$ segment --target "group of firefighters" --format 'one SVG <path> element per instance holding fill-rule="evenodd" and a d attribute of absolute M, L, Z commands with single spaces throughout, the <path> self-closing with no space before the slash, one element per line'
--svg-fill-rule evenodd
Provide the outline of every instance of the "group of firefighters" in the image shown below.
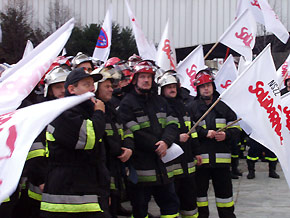
<path fill-rule="evenodd" d="M 197 122 L 215 102 L 219 95 L 215 87 L 213 70 L 209 68 L 201 70 L 196 74 L 194 84 L 197 88 L 197 97 L 190 96 L 188 90 L 181 87 L 177 74 L 174 70 L 163 71 L 152 60 L 143 60 L 135 54 L 125 61 L 116 57 L 110 58 L 105 64 L 82 53 L 78 53 L 75 57 L 60 58 L 50 68 L 43 81 L 23 102 L 21 107 L 45 101 L 91 92 L 96 93 L 94 97 L 64 112 L 45 128 L 32 145 L 27 158 L 18 190 L 0 205 L 0 217 L 12 218 L 81 218 L 129 216 L 136 218 L 154 217 L 148 212 L 148 205 L 152 195 L 160 210 L 160 217 L 171 218 L 180 216 L 185 218 L 196 217 L 202 218 L 209 217 L 208 198 L 207 193 L 211 179 L 214 190 L 218 213 L 221 218 L 235 218 L 233 196 L 232 179 L 236 179 L 242 174 L 238 169 L 239 145 L 246 137 L 250 146 L 247 159 L 249 173 L 246 178 L 251 179 L 255 177 L 255 162 L 263 156 L 269 163 L 269 177 L 280 178 L 276 171 L 277 158 L 273 153 L 245 135 L 237 124 L 229 125 L 238 119 L 236 115 L 225 103 L 219 101 L 198 124 Z M 174 142 L 182 148 L 183 154 L 168 162 L 162 160 Z M 120 204 L 125 198 L 131 201 L 132 211 L 125 210 Z M 290 78 L 286 78 L 284 94 L 290 90 Z M 191 129 L 197 123 L 196 128 Z"/>

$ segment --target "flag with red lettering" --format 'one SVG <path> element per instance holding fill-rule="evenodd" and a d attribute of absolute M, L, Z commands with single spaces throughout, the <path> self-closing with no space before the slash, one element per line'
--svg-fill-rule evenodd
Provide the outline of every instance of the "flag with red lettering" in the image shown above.
<path fill-rule="evenodd" d="M 34 48 L 34 47 L 31 41 L 29 40 L 27 40 L 27 42 L 23 55 L 22 59 L 23 58 L 29 54 Z"/>
<path fill-rule="evenodd" d="M 235 65 L 233 56 L 231 54 L 224 63 L 221 68 L 216 75 L 214 81 L 216 86 L 216 90 L 221 94 L 234 82 L 238 75 L 238 73 Z"/>
<path fill-rule="evenodd" d="M 290 55 L 289 55 L 285 62 L 281 65 L 279 69 L 277 70 L 278 82 L 280 89 L 284 88 L 285 86 L 284 82 L 287 77 L 288 77 L 289 73 L 290 57 Z"/>
<path fill-rule="evenodd" d="M 239 0 L 238 5 L 236 16 L 238 16 L 242 14 L 246 9 L 250 9 L 252 12 L 255 18 L 258 23 L 263 24 L 268 32 L 272 32 L 277 38 L 285 44 L 286 44 L 289 38 L 289 34 L 287 30 L 283 24 L 282 24 L 277 15 L 274 11 L 269 4 L 267 0 Z"/>
<path fill-rule="evenodd" d="M 195 77 L 196 73 L 201 70 L 206 68 L 206 66 L 204 60 L 203 46 L 201 45 L 200 45 L 192 51 L 186 58 L 178 63 L 177 70 L 177 75 L 180 81 L 181 85 L 181 86 L 189 90 L 192 96 L 196 96 L 196 87 L 194 84 Z"/>
<path fill-rule="evenodd" d="M 138 51 L 140 56 L 144 59 L 146 59 L 155 60 L 156 56 L 156 49 L 153 45 L 153 48 L 150 43 L 147 40 L 141 28 L 141 27 L 137 21 L 135 16 L 132 11 L 130 6 L 127 0 L 125 0 L 129 17 L 132 25 L 135 38 L 137 46 Z"/>
<path fill-rule="evenodd" d="M 286 159 L 290 159 L 285 154 L 286 147 L 290 145 L 287 145 L 285 139 L 282 129 L 282 125 L 283 121 L 282 114 L 281 98 L 279 89 L 278 80 L 274 63 L 271 53 L 270 45 L 268 45 L 254 61 L 250 65 L 236 80 L 229 88 L 220 95 L 221 100 L 225 102 L 238 116 L 242 118 L 242 122 L 240 124 L 243 129 L 244 123 L 251 128 L 250 132 L 250 137 L 262 144 L 276 154 L 282 166 L 283 170 L 288 170 L 289 166 Z M 290 180 L 287 180 L 289 185 Z"/>
<path fill-rule="evenodd" d="M 239 75 L 250 65 L 251 61 L 246 61 L 244 57 L 242 56 L 240 56 L 238 67 L 238 75 Z"/>
<path fill-rule="evenodd" d="M 246 60 L 251 61 L 252 61 L 252 50 L 255 44 L 255 42 L 257 27 L 255 19 L 250 11 L 248 9 L 242 13 L 230 26 L 219 39 L 219 42 L 229 47 L 237 52 L 246 58 Z"/>
<path fill-rule="evenodd" d="M 158 66 L 162 69 L 166 71 L 169 70 L 176 70 L 176 64 L 177 66 L 175 49 L 171 32 L 169 29 L 169 22 L 168 20 L 159 44 L 156 56 L 156 62 Z"/>
<path fill-rule="evenodd" d="M 112 15 L 111 10 L 112 12 L 111 5 L 110 5 L 108 9 L 105 17 L 104 22 L 97 40 L 96 44 L 92 57 L 100 60 L 104 62 L 106 62 L 109 56 L 110 52 L 111 45 L 112 31 Z"/>
<path fill-rule="evenodd" d="M 40 80 L 57 56 L 61 51 L 69 38 L 72 30 L 74 26 L 74 19 L 71 19 L 55 32 L 46 39 L 10 69 L 4 72 L 4 73 L 0 78 L 0 115 L 6 113 L 13 111 L 18 108 L 22 101 L 34 88 Z"/>
<path fill-rule="evenodd" d="M 64 111 L 88 99 L 94 95 L 93 93 L 87 93 L 82 95 L 69 97 L 37 104 L 17 110 L 13 112 L 7 113 L 0 116 L 0 204 L 16 190 L 23 168 L 27 155 L 31 146 L 35 139 L 45 127 Z"/>
<path fill-rule="evenodd" d="M 283 147 L 284 151 L 285 159 L 283 162 L 286 162 L 286 167 L 284 163 L 283 166 L 281 162 L 281 164 L 283 171 L 289 186 L 290 182 L 290 157 L 289 159 L 290 153 L 290 109 L 290 93 L 287 93 L 281 97 L 282 113 L 282 121 L 283 119 L 282 126 L 282 134 L 284 137 L 284 144 L 285 146 Z"/>

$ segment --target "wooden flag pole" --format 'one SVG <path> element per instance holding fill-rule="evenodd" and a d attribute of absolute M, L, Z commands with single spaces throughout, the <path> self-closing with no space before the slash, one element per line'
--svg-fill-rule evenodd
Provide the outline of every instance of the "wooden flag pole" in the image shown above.
<path fill-rule="evenodd" d="M 195 124 L 189 131 L 187 134 L 189 135 L 193 132 L 196 127 L 203 119 L 214 107 L 221 99 L 222 98 L 218 98 L 212 105 L 202 116 Z"/>
<path fill-rule="evenodd" d="M 209 50 L 207 54 L 205 55 L 204 60 L 206 60 L 206 59 L 210 54 L 216 47 L 219 43 L 220 42 L 216 42 L 213 47 Z"/>
<path fill-rule="evenodd" d="M 241 118 L 238 119 L 230 123 L 224 127 L 220 129 L 219 129 L 215 132 L 219 132 L 223 131 L 234 124 L 240 121 L 241 120 L 243 119 Z"/>

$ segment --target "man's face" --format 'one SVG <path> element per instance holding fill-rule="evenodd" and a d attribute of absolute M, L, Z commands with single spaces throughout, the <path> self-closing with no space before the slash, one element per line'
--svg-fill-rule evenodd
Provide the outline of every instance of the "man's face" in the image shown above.
<path fill-rule="evenodd" d="M 90 62 L 85 62 L 80 64 L 76 67 L 79 68 L 84 67 L 85 69 L 86 70 L 90 73 L 93 71 L 92 66 Z"/>
<path fill-rule="evenodd" d="M 175 84 L 168 84 L 170 85 L 165 85 L 167 86 L 163 87 L 163 93 L 165 97 L 170 98 L 175 98 L 177 95 L 177 85 Z"/>
<path fill-rule="evenodd" d="M 211 97 L 213 94 L 213 85 L 210 81 L 210 83 L 206 83 L 199 86 L 198 86 L 200 94 L 203 97 Z"/>
<path fill-rule="evenodd" d="M 107 101 L 111 100 L 113 91 L 112 84 L 111 80 L 107 80 L 98 84 L 98 93 L 97 91 L 98 98 L 105 102 L 109 102 Z"/>
<path fill-rule="evenodd" d="M 78 82 L 77 86 L 71 85 L 68 86 L 68 91 L 72 94 L 79 95 L 83 94 L 87 92 L 95 92 L 94 81 L 92 77 L 88 77 L 78 81 Z"/>
<path fill-rule="evenodd" d="M 59 98 L 63 98 L 65 94 L 64 82 L 58 82 L 60 83 L 56 83 L 49 86 L 49 93 L 47 93 L 51 96 L 53 96 L 58 99 Z"/>
<path fill-rule="evenodd" d="M 152 74 L 148 73 L 139 73 L 137 80 L 137 86 L 141 89 L 147 90 L 151 89 L 152 85 Z"/>

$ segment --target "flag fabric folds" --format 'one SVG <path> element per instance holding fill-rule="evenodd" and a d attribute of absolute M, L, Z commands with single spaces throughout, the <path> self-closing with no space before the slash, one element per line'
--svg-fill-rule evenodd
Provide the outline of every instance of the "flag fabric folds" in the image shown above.
<path fill-rule="evenodd" d="M 32 144 L 35 139 L 45 127 L 64 111 L 86 100 L 94 95 L 93 93 L 87 93 L 82 95 L 69 97 L 41 103 L 20 109 L 13 112 L 7 113 L 0 116 L 0 190 L 0 204 L 16 190 L 23 168 L 27 155 Z"/>

